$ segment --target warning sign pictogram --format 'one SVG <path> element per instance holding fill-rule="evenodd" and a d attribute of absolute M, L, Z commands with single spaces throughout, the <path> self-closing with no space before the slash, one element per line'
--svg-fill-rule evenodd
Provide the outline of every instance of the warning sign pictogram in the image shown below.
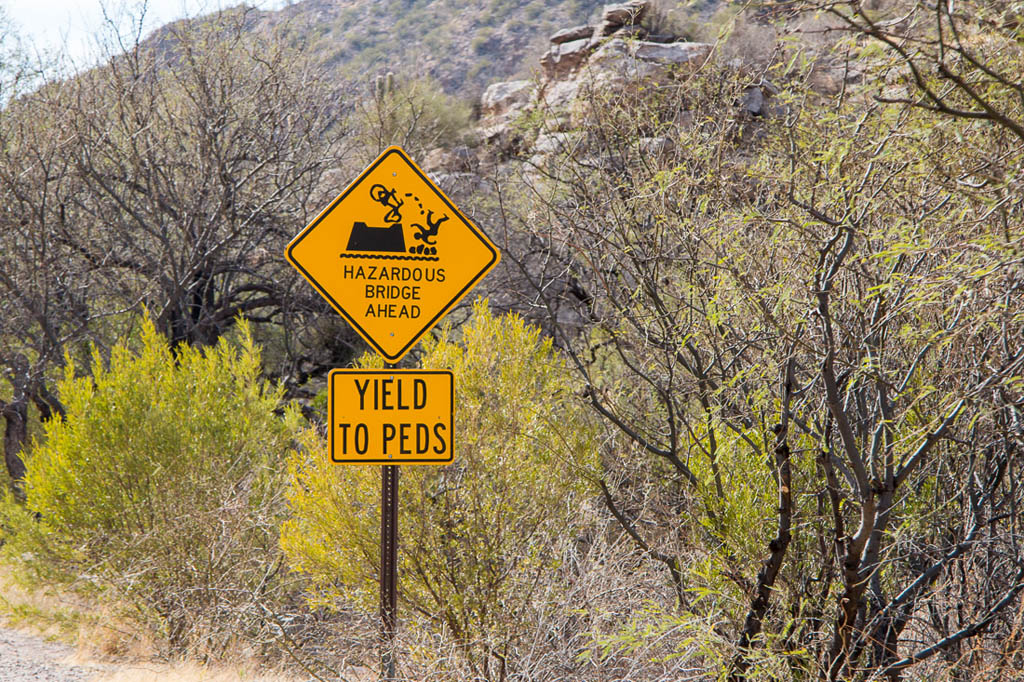
<path fill-rule="evenodd" d="M 448 197 L 397 147 L 388 148 L 286 247 L 286 257 L 373 348 L 394 364 L 498 263 L 499 253 L 493 243 L 457 209 Z"/>

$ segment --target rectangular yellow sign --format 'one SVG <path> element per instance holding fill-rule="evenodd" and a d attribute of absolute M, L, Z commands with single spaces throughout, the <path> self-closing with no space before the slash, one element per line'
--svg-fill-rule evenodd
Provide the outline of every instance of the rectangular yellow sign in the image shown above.
<path fill-rule="evenodd" d="M 453 458 L 454 375 L 450 370 L 351 370 L 335 369 L 330 372 L 328 379 L 328 437 L 329 455 L 332 462 L 346 464 L 449 464 Z"/>

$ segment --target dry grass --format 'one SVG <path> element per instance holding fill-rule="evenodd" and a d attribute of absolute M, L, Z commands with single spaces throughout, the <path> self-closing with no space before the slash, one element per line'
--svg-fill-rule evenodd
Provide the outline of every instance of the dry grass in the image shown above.
<path fill-rule="evenodd" d="M 101 670 L 90 682 L 232 682 L 244 680 L 248 682 L 294 682 L 308 680 L 310 676 L 279 669 L 268 669 L 246 656 L 238 655 L 232 663 L 206 665 L 193 661 L 157 661 L 159 645 L 146 633 L 115 612 L 114 607 L 90 600 L 78 594 L 52 586 L 29 586 L 18 580 L 7 566 L 0 565 L 0 625 L 75 647 L 76 651 L 71 659 L 62 662 Z M 345 670 L 345 679 L 354 682 L 376 679 L 370 671 Z"/>
<path fill-rule="evenodd" d="M 146 660 L 152 658 L 157 650 L 157 645 L 150 635 L 132 624 L 130 620 L 119 614 L 119 606 L 88 598 L 80 593 L 54 585 L 30 584 L 17 578 L 9 567 L 0 564 L 0 624 L 39 636 L 48 640 L 61 642 L 75 647 L 78 652 L 77 657 L 81 662 Z"/>
<path fill-rule="evenodd" d="M 78 596 L 55 588 L 31 586 L 17 580 L 8 567 L 0 565 L 0 624 L 38 635 L 46 639 L 74 645 L 77 641 L 80 625 L 95 611 Z"/>
<path fill-rule="evenodd" d="M 242 682 L 291 682 L 309 678 L 282 672 L 265 672 L 245 665 L 233 666 L 207 666 L 192 662 L 179 662 L 167 664 L 134 664 L 118 666 L 113 670 L 99 674 L 89 682 Z"/>

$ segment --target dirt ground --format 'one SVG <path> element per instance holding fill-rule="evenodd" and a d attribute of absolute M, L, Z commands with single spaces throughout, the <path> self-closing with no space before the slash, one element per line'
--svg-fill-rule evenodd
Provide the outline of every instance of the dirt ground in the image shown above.
<path fill-rule="evenodd" d="M 310 677 L 295 671 L 285 672 L 264 669 L 256 661 L 238 660 L 234 664 L 204 665 L 195 661 L 158 661 L 147 646 L 145 638 L 134 638 L 121 622 L 120 630 L 101 625 L 105 614 L 96 612 L 97 605 L 56 589 L 28 587 L 14 580 L 4 565 L 0 564 L 0 682 L 309 682 Z M 110 646 L 123 644 L 120 640 L 107 642 L 113 631 L 135 643 L 117 657 L 111 655 Z M 344 680 L 358 682 L 376 679 L 372 672 L 362 669 L 346 670 Z"/>
<path fill-rule="evenodd" d="M 47 641 L 40 637 L 0 626 L 0 682 L 77 682 L 91 679 L 111 672 L 110 666 L 95 664 L 82 665 L 73 662 L 75 651 L 71 647 L 61 644 Z"/>
<path fill-rule="evenodd" d="M 0 682 L 306 682 L 306 678 L 279 674 L 255 672 L 244 667 L 210 668 L 197 663 L 179 662 L 174 664 L 158 663 L 99 663 L 83 660 L 81 655 L 71 646 L 50 641 L 38 635 L 0 625 Z M 365 679 L 360 676 L 346 679 Z"/>

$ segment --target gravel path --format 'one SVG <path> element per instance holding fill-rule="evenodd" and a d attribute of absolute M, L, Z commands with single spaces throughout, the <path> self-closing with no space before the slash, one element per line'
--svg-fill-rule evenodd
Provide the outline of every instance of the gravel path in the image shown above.
<path fill-rule="evenodd" d="M 72 648 L 65 645 L 45 641 L 39 637 L 6 628 L 0 626 L 0 682 L 78 682 L 87 680 L 103 669 L 101 667 L 76 665 L 69 662 L 74 652 Z"/>

